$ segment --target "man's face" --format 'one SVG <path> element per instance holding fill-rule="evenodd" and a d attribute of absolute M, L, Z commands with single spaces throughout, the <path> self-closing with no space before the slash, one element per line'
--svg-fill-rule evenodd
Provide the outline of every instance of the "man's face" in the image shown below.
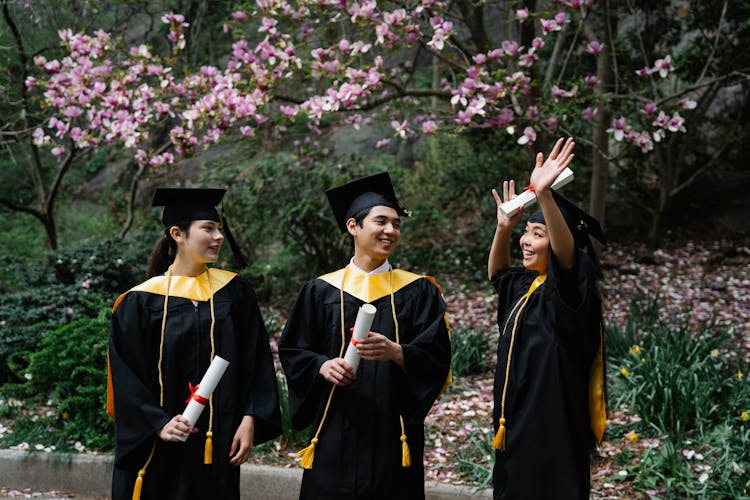
<path fill-rule="evenodd" d="M 355 251 L 366 255 L 375 260 L 384 260 L 392 254 L 400 238 L 400 228 L 401 220 L 396 210 L 386 206 L 374 206 L 363 220 L 361 228 L 352 218 L 347 223 L 348 231 L 353 237 L 355 245 Z"/>

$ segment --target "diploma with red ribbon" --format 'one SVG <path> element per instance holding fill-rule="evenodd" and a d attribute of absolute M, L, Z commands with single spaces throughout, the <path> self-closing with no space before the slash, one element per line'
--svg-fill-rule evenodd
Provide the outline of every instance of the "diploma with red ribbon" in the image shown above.
<path fill-rule="evenodd" d="M 517 213 L 522 207 L 527 207 L 536 202 L 536 195 L 533 189 L 528 189 L 527 189 L 511 200 L 502 204 L 500 207 L 501 211 L 508 217 L 510 217 Z M 561 188 L 573 180 L 573 171 L 569 168 L 567 168 L 561 172 L 551 187 L 556 190 Z"/>
<path fill-rule="evenodd" d="M 344 360 L 351 366 L 353 371 L 356 373 L 361 356 L 357 353 L 356 344 L 367 336 L 369 332 L 377 310 L 376 307 L 370 304 L 363 304 L 359 309 L 352 333 L 352 338 L 345 354 Z"/>
<path fill-rule="evenodd" d="M 194 386 L 189 382 L 190 395 L 186 401 L 187 406 L 182 414 L 188 421 L 190 426 L 193 427 L 197 421 L 206 405 L 207 405 L 212 394 L 219 382 L 230 362 L 218 356 L 214 356 L 212 362 L 198 385 Z M 187 435 L 183 438 L 178 438 L 184 441 L 187 439 Z"/>

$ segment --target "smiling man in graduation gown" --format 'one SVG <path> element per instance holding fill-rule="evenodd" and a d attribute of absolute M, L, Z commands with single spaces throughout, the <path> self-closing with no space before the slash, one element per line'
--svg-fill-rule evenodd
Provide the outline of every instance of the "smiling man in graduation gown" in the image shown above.
<path fill-rule="evenodd" d="M 109 350 L 110 381 L 108 395 L 108 412 L 115 420 L 115 452 L 112 499 L 239 499 L 239 465 L 248 459 L 252 447 L 280 435 L 281 427 L 275 371 L 267 336 L 254 291 L 249 283 L 234 273 L 205 266 L 216 260 L 226 229 L 214 207 L 223 195 L 224 189 L 158 189 L 152 204 L 165 207 L 163 218 L 166 233 L 159 241 L 171 256 L 162 268 L 155 264 L 157 252 L 152 257 L 151 268 L 156 275 L 122 295 L 115 303 L 111 324 Z M 213 394 L 202 403 L 206 406 L 192 432 L 180 416 L 192 394 L 215 355 L 230 362 Z"/>
<path fill-rule="evenodd" d="M 279 343 L 279 353 L 288 383 L 293 426 L 298 429 L 312 425 L 311 445 L 300 452 L 301 464 L 305 467 L 300 498 L 320 500 L 333 499 L 424 499 L 424 419 L 448 378 L 451 354 L 445 304 L 435 281 L 428 277 L 392 269 L 388 260 L 399 240 L 401 220 L 408 213 L 398 204 L 388 173 L 382 173 L 359 179 L 326 192 L 341 231 L 351 234 L 354 246 L 354 256 L 345 268 L 309 281 L 302 289 L 292 309 Z M 367 302 L 375 306 L 377 311 L 368 337 L 356 344 L 361 360 L 356 374 L 343 358 L 359 307 Z"/>

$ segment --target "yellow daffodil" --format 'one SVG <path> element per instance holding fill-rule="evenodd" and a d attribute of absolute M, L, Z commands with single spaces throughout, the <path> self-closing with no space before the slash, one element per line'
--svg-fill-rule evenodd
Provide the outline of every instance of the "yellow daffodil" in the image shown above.
<path fill-rule="evenodd" d="M 623 376 L 628 377 L 630 373 L 625 367 L 621 368 L 620 372 Z"/>
<path fill-rule="evenodd" d="M 740 381 L 741 380 L 744 378 L 744 375 L 742 371 L 738 371 L 737 373 L 737 377 Z"/>
<path fill-rule="evenodd" d="M 750 420 L 750 415 L 747 411 L 743 411 L 741 414 L 741 417 L 743 421 L 747 421 Z"/>
<path fill-rule="evenodd" d="M 719 350 L 717 349 L 713 349 L 710 353 L 711 357 L 718 357 L 719 353 Z"/>
<path fill-rule="evenodd" d="M 625 436 L 628 440 L 629 441 L 636 441 L 634 440 L 638 439 L 638 434 L 634 431 L 632 431 Z"/>

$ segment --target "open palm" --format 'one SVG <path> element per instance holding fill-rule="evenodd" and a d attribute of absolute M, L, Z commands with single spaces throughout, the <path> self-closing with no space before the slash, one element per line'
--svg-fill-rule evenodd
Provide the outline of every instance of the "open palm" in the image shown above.
<path fill-rule="evenodd" d="M 532 172 L 530 180 L 530 184 L 536 192 L 542 192 L 549 189 L 560 174 L 572 162 L 574 155 L 572 152 L 575 145 L 573 138 L 568 138 L 563 145 L 563 140 L 561 137 L 556 143 L 545 162 L 543 153 L 539 152 L 536 157 L 536 165 Z"/>

